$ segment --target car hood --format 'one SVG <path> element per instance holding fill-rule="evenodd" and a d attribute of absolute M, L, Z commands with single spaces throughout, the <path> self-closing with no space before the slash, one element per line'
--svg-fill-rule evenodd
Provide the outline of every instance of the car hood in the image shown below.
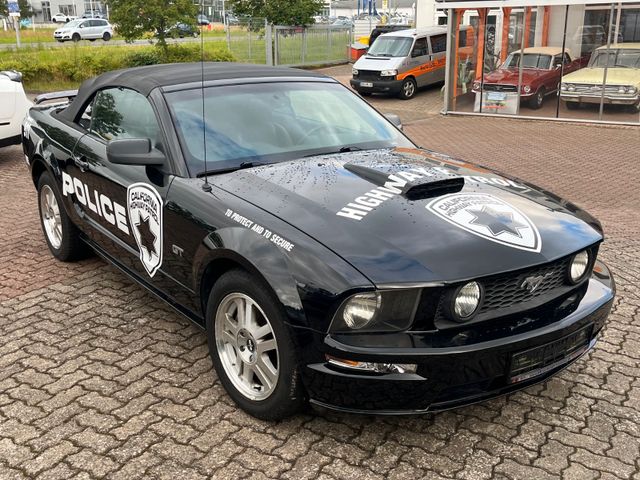
<path fill-rule="evenodd" d="M 500 69 L 484 75 L 484 83 L 500 83 L 517 86 L 519 81 L 519 73 L 517 69 Z M 527 69 L 523 69 L 522 76 L 522 84 L 525 85 L 545 74 L 549 74 L 549 70 Z"/>
<path fill-rule="evenodd" d="M 379 57 L 364 55 L 357 60 L 353 67 L 358 70 L 368 70 L 379 71 L 389 69 L 397 69 L 404 59 L 406 57 Z"/>
<path fill-rule="evenodd" d="M 626 68 L 609 68 L 607 72 L 607 85 L 631 85 L 640 86 L 640 69 Z M 602 84 L 604 77 L 604 68 L 584 68 L 570 74 L 564 76 L 562 81 L 568 83 L 579 83 Z"/>
<path fill-rule="evenodd" d="M 517 269 L 554 260 L 577 251 L 602 239 L 600 224 L 580 209 L 548 192 L 489 170 L 428 151 L 398 148 L 328 155 L 237 171 L 211 178 L 217 186 L 271 213 L 315 239 L 349 262 L 378 286 L 399 283 L 450 282 Z M 433 191 L 425 195 L 422 186 L 462 183 L 462 190 L 439 195 Z M 406 194 L 396 193 L 413 186 Z"/>

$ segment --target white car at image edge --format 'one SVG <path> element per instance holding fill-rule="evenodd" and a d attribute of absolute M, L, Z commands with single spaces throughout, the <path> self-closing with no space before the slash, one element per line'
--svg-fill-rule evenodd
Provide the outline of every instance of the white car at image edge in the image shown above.
<path fill-rule="evenodd" d="M 52 23 L 66 23 L 77 19 L 78 17 L 76 16 L 66 15 L 62 13 L 58 13 L 54 15 L 53 15 L 51 19 Z"/>
<path fill-rule="evenodd" d="M 19 144 L 21 140 L 21 128 L 22 122 L 32 104 L 28 99 L 24 91 L 22 83 L 22 76 L 19 72 L 11 71 L 0 71 L 0 147 L 16 144 Z"/>
<path fill-rule="evenodd" d="M 87 40 L 94 41 L 98 39 L 109 41 L 113 36 L 113 27 L 107 20 L 101 19 L 78 19 L 70 22 L 58 29 L 54 33 L 54 39 L 59 42 Z"/>

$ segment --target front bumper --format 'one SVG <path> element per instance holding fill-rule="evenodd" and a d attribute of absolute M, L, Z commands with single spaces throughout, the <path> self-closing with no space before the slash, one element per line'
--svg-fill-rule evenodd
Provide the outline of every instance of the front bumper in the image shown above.
<path fill-rule="evenodd" d="M 402 80 L 396 80 L 395 77 L 391 77 L 387 80 L 370 80 L 355 78 L 351 78 L 350 83 L 351 87 L 358 92 L 371 93 L 384 93 L 394 95 L 396 95 L 400 93 L 402 85 Z"/>
<path fill-rule="evenodd" d="M 393 334 L 334 336 L 317 334 L 316 344 L 323 358 L 327 355 L 343 359 L 368 362 L 404 364 L 417 364 L 416 373 L 387 373 L 363 372 L 336 366 L 326 361 L 308 363 L 303 372 L 303 378 L 311 403 L 333 409 L 360 413 L 387 414 L 423 413 L 458 407 L 513 392 L 547 379 L 562 370 L 593 347 L 609 313 L 615 293 L 615 287 L 608 269 L 600 262 L 600 273 L 593 275 L 578 297 L 543 315 L 539 321 L 534 321 L 523 314 L 521 321 L 511 326 L 502 324 L 499 331 L 511 330 L 513 334 L 487 340 L 484 331 L 480 335 L 483 341 L 471 343 L 455 334 L 450 345 L 445 347 L 430 346 L 432 333 L 424 332 Z M 549 360 L 545 363 L 535 364 L 529 372 L 513 374 L 515 358 L 522 359 L 522 352 L 535 352 L 529 355 Z M 562 350 L 572 342 L 576 344 L 567 354 Z"/>
<path fill-rule="evenodd" d="M 568 102 L 598 104 L 600 103 L 602 97 L 598 94 L 594 95 L 576 94 L 571 94 L 562 92 L 560 97 L 562 101 Z M 640 101 L 640 95 L 632 96 L 634 97 L 626 96 L 605 95 L 604 98 L 604 104 L 625 105 L 637 105 Z"/>

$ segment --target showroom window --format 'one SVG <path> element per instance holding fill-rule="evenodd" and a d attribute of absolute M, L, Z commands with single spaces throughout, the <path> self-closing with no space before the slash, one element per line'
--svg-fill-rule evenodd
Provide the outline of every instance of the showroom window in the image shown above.
<path fill-rule="evenodd" d="M 509 0 L 485 2 L 481 0 L 444 2 L 448 13 L 449 32 L 448 73 L 446 85 L 445 113 L 521 116 L 638 124 L 640 120 L 640 2 L 590 3 L 563 5 L 532 5 L 525 0 Z"/>

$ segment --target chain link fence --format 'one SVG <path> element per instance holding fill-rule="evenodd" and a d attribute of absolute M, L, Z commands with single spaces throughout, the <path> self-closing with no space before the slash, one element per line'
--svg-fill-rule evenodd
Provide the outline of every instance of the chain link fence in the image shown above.
<path fill-rule="evenodd" d="M 347 26 L 319 25 L 305 27 L 273 26 L 274 49 L 274 65 L 289 66 L 310 66 L 314 65 L 348 63 L 349 59 L 351 34 L 351 28 Z"/>
<path fill-rule="evenodd" d="M 347 26 L 317 25 L 306 27 L 278 26 L 269 25 L 264 19 L 252 18 L 243 18 L 226 27 L 226 39 L 229 50 L 239 62 L 285 66 L 306 66 L 336 64 L 349 62 L 350 46 L 353 31 Z"/>

